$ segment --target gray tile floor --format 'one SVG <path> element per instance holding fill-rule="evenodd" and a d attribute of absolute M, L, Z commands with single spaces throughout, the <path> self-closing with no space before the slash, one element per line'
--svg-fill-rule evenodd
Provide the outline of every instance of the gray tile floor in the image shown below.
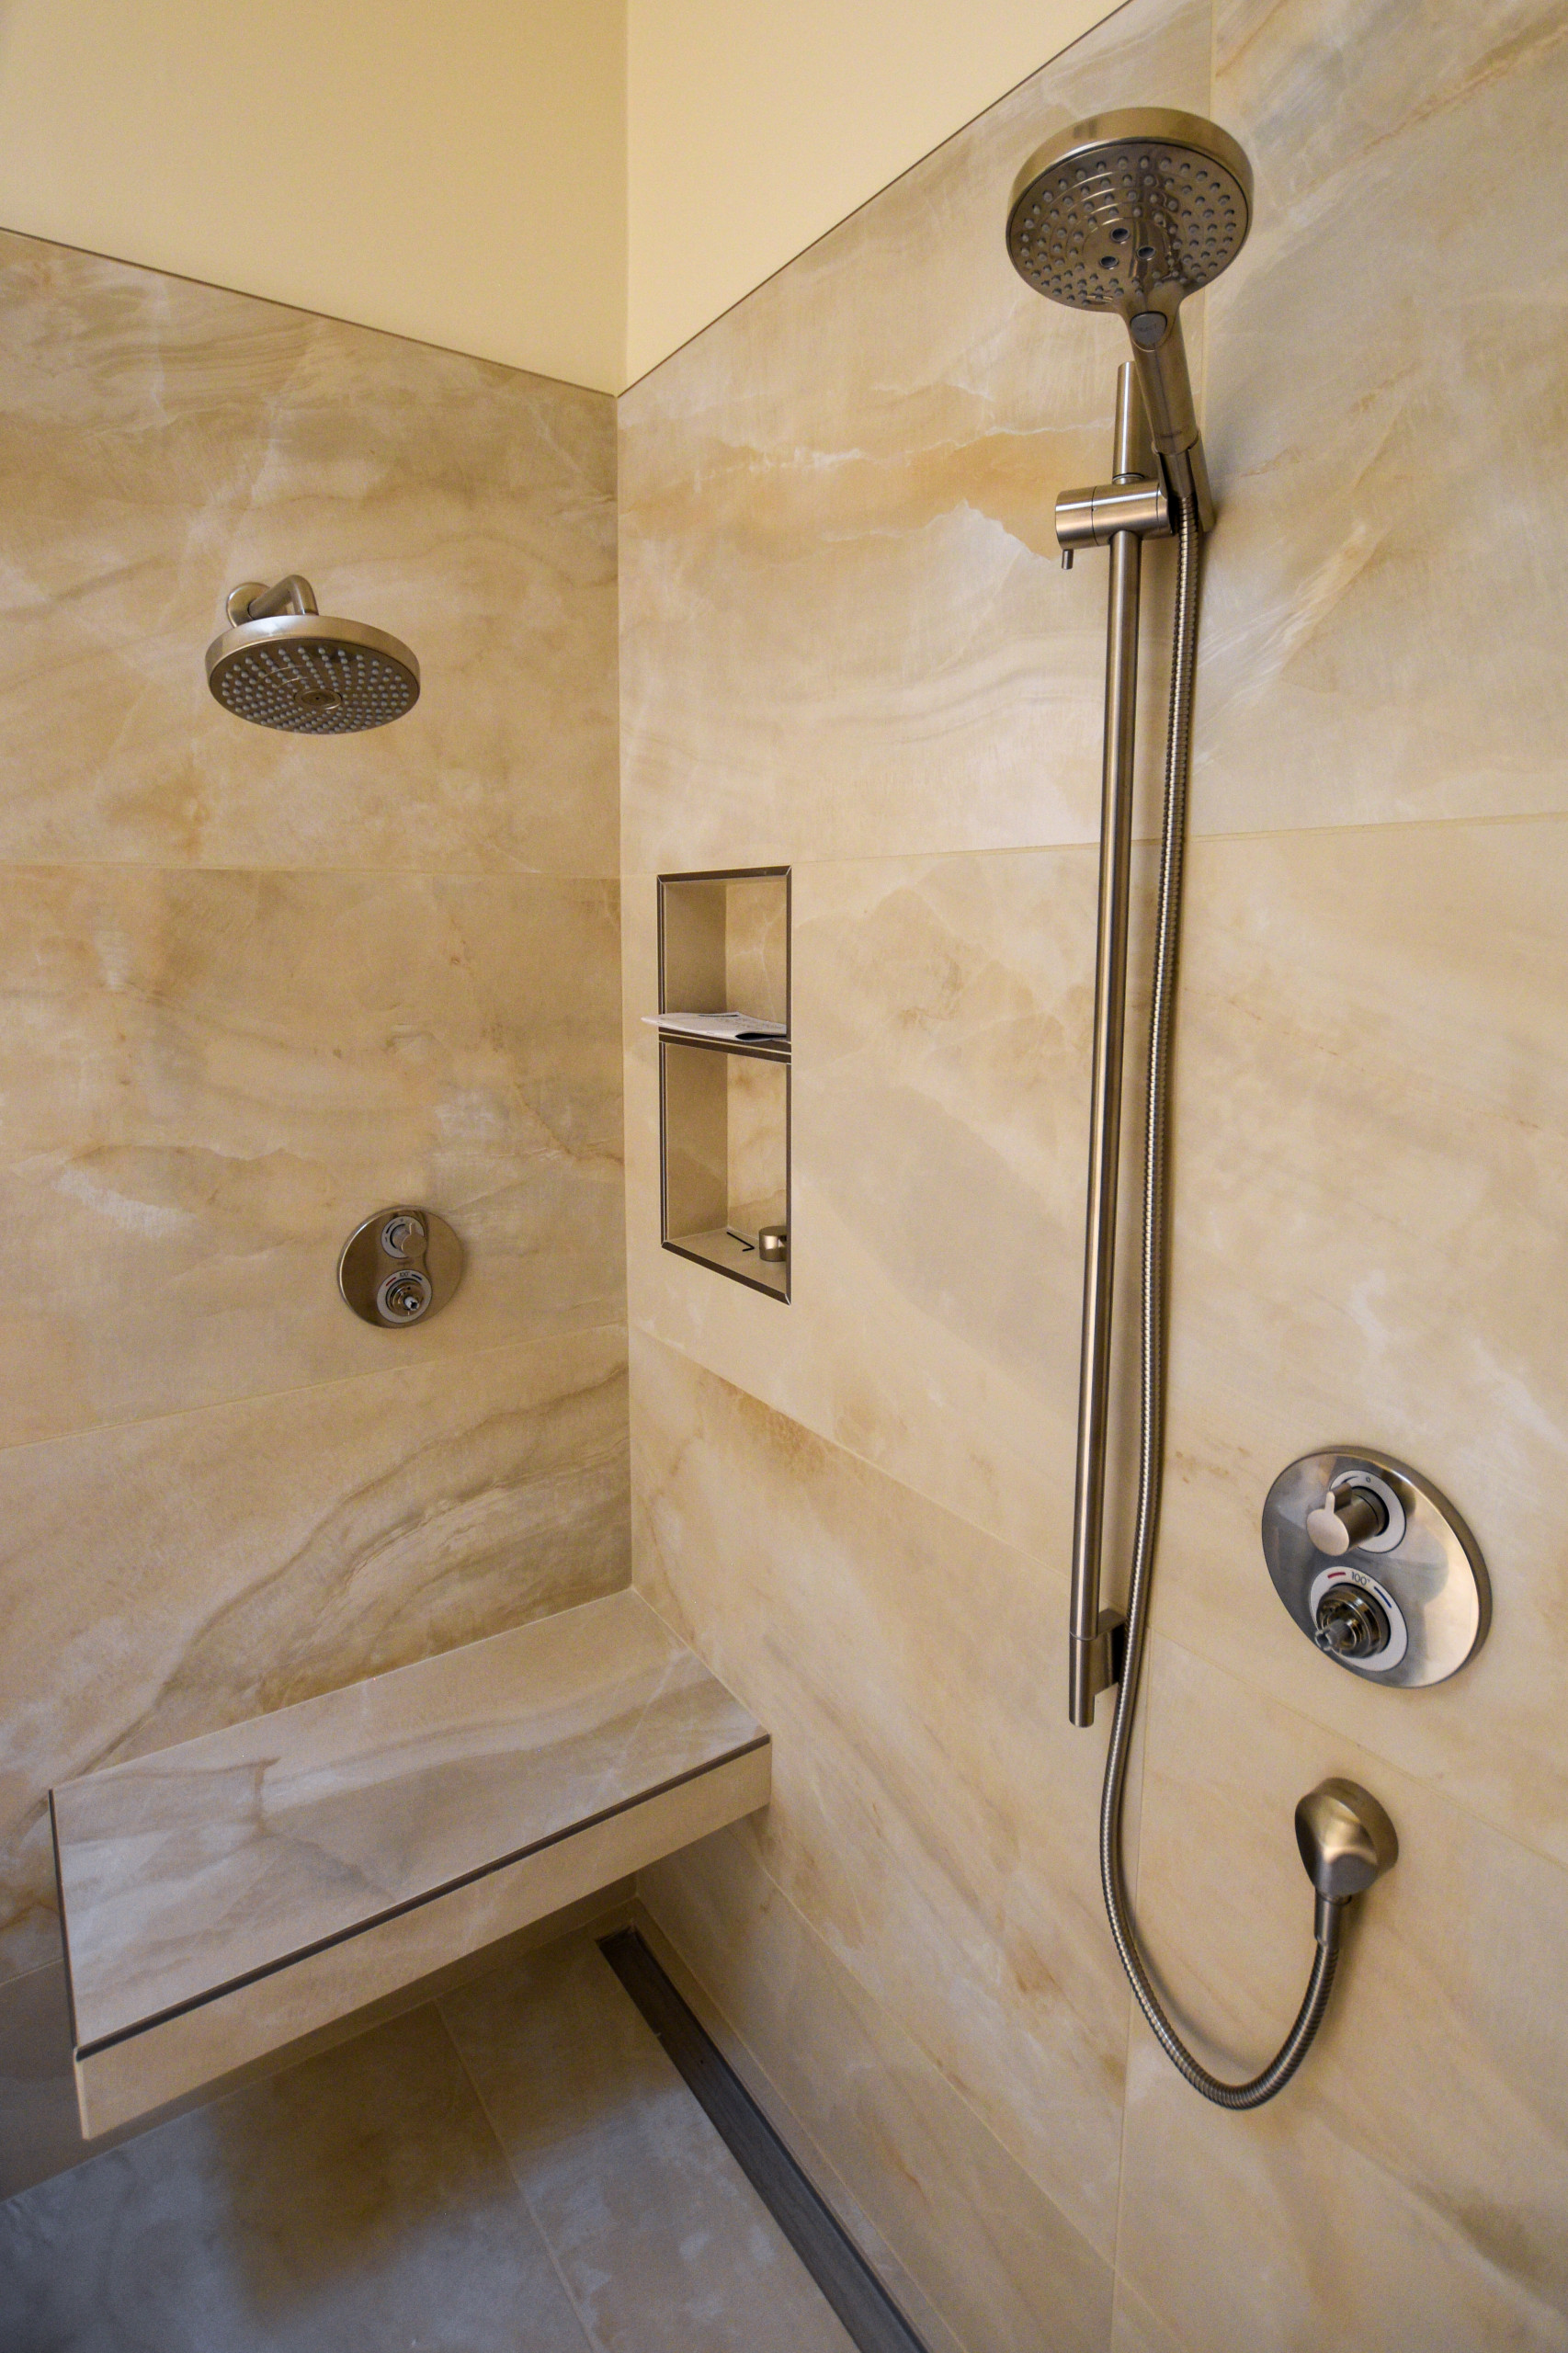
<path fill-rule="evenodd" d="M 848 2340 L 588 1937 L 570 1938 L 318 2058 L 112 2148 L 0 2204 L 0 2347 L 12 2353 L 852 2353 Z"/>

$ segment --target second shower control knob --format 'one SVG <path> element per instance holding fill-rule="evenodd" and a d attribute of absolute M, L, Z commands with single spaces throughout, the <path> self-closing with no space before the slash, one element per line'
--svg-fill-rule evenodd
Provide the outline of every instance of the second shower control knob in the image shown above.
<path fill-rule="evenodd" d="M 1338 1658 L 1363 1659 L 1374 1657 L 1388 1648 L 1391 1631 L 1389 1620 L 1378 1600 L 1369 1593 L 1346 1584 L 1332 1588 L 1323 1596 L 1315 1609 L 1314 1629 L 1318 1647 Z"/>
<path fill-rule="evenodd" d="M 428 1277 L 420 1269 L 407 1268 L 388 1276 L 378 1289 L 377 1304 L 382 1320 L 389 1323 L 410 1323 L 424 1315 L 431 1305 L 433 1294 Z"/>
<path fill-rule="evenodd" d="M 338 1287 L 347 1304 L 366 1322 L 384 1329 L 400 1329 L 426 1320 L 441 1310 L 458 1288 L 463 1272 L 464 1256 L 461 1243 L 446 1220 L 426 1209 L 395 1204 L 361 1222 L 346 1244 L 338 1263 Z"/>

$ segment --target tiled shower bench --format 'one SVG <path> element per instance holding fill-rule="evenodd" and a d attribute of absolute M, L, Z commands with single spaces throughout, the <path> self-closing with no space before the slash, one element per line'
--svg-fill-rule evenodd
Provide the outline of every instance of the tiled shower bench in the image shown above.
<path fill-rule="evenodd" d="M 83 2132 L 97 2135 L 288 2047 L 767 1804 L 771 1779 L 768 1735 L 634 1593 L 623 1592 L 59 1786 L 51 1803 Z"/>

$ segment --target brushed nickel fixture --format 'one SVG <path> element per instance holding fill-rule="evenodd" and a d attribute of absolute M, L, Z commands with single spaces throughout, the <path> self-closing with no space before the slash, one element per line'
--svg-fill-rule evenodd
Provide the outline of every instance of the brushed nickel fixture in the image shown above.
<path fill-rule="evenodd" d="M 225 608 L 230 626 L 206 650 L 209 689 L 220 703 L 237 717 L 274 729 L 315 735 L 367 731 L 400 718 L 414 707 L 420 693 L 420 671 L 415 654 L 395 637 L 368 625 L 319 613 L 312 587 L 302 576 L 292 574 L 271 587 L 261 582 L 244 582 L 230 592 Z"/>
<path fill-rule="evenodd" d="M 422 1208 L 397 1206 L 381 1210 L 358 1226 L 345 1245 L 338 1262 L 338 1284 L 343 1300 L 364 1321 L 387 1329 L 403 1328 L 440 1312 L 458 1288 L 464 1268 L 463 1246 L 449 1223 L 437 1214 Z"/>
<path fill-rule="evenodd" d="M 757 1235 L 757 1255 L 764 1263 L 781 1264 L 787 1261 L 789 1253 L 787 1226 L 780 1223 L 765 1225 L 759 1228 Z"/>
<path fill-rule="evenodd" d="M 1333 1448 L 1301 1458 L 1280 1473 L 1269 1490 L 1262 1518 L 1263 1549 L 1274 1587 L 1293 1620 L 1327 1657 L 1365 1679 L 1416 1688 L 1446 1680 L 1466 1664 L 1485 1639 L 1490 1624 L 1490 1586 L 1483 1559 L 1470 1529 L 1441 1492 L 1406 1464 L 1365 1449 Z"/>
<path fill-rule="evenodd" d="M 1121 316 L 1132 348 L 1119 373 L 1110 482 L 1061 494 L 1055 526 L 1065 568 L 1080 548 L 1107 547 L 1109 576 L 1090 1143 L 1069 1637 L 1069 1721 L 1092 1726 L 1097 1692 L 1117 1685 L 1100 1816 L 1101 1883 L 1114 1941 L 1139 2005 L 1164 2051 L 1189 2084 L 1217 2106 L 1245 2111 L 1273 2098 L 1298 2069 L 1327 2010 L 1345 1908 L 1398 1854 L 1392 1826 L 1375 1800 L 1348 1783 L 1325 1783 L 1297 1806 L 1297 1840 L 1317 1893 L 1314 1964 L 1297 2018 L 1273 2059 L 1246 2082 L 1230 2083 L 1201 2065 L 1167 2016 L 1142 1952 L 1126 1886 L 1122 1821 L 1128 1760 L 1143 1658 L 1164 1472 L 1168 1306 L 1170 1105 L 1202 540 L 1216 519 L 1180 332 L 1180 303 L 1234 260 L 1251 225 L 1252 174 L 1243 149 L 1216 124 L 1173 109 L 1136 108 L 1099 114 L 1056 136 L 1029 159 L 1012 189 L 1006 240 L 1014 267 L 1037 291 L 1074 309 Z M 1120 1127 L 1142 542 L 1175 534 L 1177 565 L 1146 1101 L 1142 1250 L 1138 1495 L 1125 1619 L 1100 1605 Z M 1343 1576 L 1325 1614 L 1325 1638 L 1346 1664 L 1387 1642 L 1379 1597 Z M 1344 1516 L 1327 1502 L 1326 1480 L 1315 1494 L 1348 1546 L 1373 1531 L 1367 1506 L 1346 1495 Z"/>

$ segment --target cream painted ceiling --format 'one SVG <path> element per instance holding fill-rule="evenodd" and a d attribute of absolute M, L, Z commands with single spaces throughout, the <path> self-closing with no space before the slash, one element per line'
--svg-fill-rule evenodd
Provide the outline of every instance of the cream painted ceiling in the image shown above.
<path fill-rule="evenodd" d="M 0 0 L 0 225 L 615 392 L 642 372 L 1110 10 L 1098 0 L 274 0 L 237 9 L 166 0 Z"/>

